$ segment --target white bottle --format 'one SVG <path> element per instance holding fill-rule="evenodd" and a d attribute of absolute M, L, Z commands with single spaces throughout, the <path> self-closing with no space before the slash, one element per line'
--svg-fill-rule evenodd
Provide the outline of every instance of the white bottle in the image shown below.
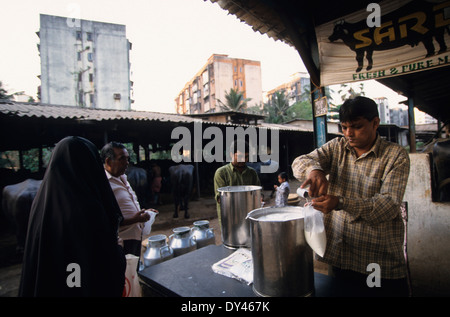
<path fill-rule="evenodd" d="M 298 187 L 297 191 L 296 191 L 299 196 L 305 198 L 309 198 L 309 195 L 307 189 L 299 188 Z"/>

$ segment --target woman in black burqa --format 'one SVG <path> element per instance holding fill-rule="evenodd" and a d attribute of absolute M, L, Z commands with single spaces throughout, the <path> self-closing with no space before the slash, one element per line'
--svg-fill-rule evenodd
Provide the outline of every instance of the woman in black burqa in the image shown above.
<path fill-rule="evenodd" d="M 66 137 L 57 144 L 54 150 L 41 186 L 32 205 L 25 248 L 19 296 L 121 296 L 124 288 L 126 263 L 122 248 L 118 243 L 118 226 L 123 217 L 106 176 L 96 147 L 89 141 L 80 137 Z M 68 264 L 72 263 L 78 265 L 79 270 Z M 82 283 L 73 285 L 77 278 Z"/>

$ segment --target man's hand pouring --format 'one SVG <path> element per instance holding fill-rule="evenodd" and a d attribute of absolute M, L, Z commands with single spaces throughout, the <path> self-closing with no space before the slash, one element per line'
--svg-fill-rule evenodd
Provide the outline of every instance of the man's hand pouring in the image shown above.
<path fill-rule="evenodd" d="M 331 195 L 327 195 L 328 187 L 328 181 L 325 174 L 322 170 L 312 170 L 309 174 L 307 179 L 303 183 L 299 188 L 304 188 L 309 185 L 308 195 L 313 198 L 312 205 L 315 209 L 320 211 L 326 214 L 330 212 L 336 208 L 339 201 L 338 197 Z"/>

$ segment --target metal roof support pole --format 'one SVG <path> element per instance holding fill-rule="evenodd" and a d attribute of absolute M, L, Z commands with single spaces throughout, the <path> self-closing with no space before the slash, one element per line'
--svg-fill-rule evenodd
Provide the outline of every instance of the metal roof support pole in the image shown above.
<path fill-rule="evenodd" d="M 38 149 L 38 171 L 41 172 L 43 171 L 43 149 L 41 144 Z"/>
<path fill-rule="evenodd" d="M 197 191 L 197 197 L 199 200 L 201 196 L 200 187 L 199 170 L 199 166 L 198 162 L 195 162 L 196 183 Z"/>
<path fill-rule="evenodd" d="M 23 151 L 21 148 L 19 151 L 19 161 L 20 169 L 23 170 L 24 168 L 24 164 Z"/>
<path fill-rule="evenodd" d="M 317 148 L 323 146 L 327 141 L 327 126 L 326 115 L 316 116 L 315 100 L 317 100 L 321 97 L 325 96 L 324 87 L 315 87 L 312 81 L 311 83 L 311 100 L 313 117 L 314 139 L 314 147 Z"/>
<path fill-rule="evenodd" d="M 416 138 L 415 127 L 414 106 L 414 99 L 409 94 L 408 99 L 408 117 L 409 133 L 409 137 L 410 153 L 416 153 Z"/>

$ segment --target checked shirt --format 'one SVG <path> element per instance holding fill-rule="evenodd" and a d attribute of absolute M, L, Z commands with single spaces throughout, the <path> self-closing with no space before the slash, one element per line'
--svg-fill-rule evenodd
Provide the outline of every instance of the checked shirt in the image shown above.
<path fill-rule="evenodd" d="M 371 149 L 359 157 L 344 137 L 336 138 L 310 153 L 296 158 L 292 165 L 294 176 L 303 183 L 310 171 L 316 169 L 323 170 L 328 176 L 329 181 L 328 194 L 343 197 L 343 210 L 334 210 L 324 216 L 327 239 L 326 253 L 319 260 L 342 269 L 368 274 L 367 267 L 370 263 L 380 264 L 381 278 L 402 278 L 406 276 L 405 263 L 403 250 L 404 236 L 404 226 L 401 216 L 400 207 L 406 187 L 410 167 L 408 154 L 400 145 L 386 141 L 377 134 L 377 139 Z"/>

